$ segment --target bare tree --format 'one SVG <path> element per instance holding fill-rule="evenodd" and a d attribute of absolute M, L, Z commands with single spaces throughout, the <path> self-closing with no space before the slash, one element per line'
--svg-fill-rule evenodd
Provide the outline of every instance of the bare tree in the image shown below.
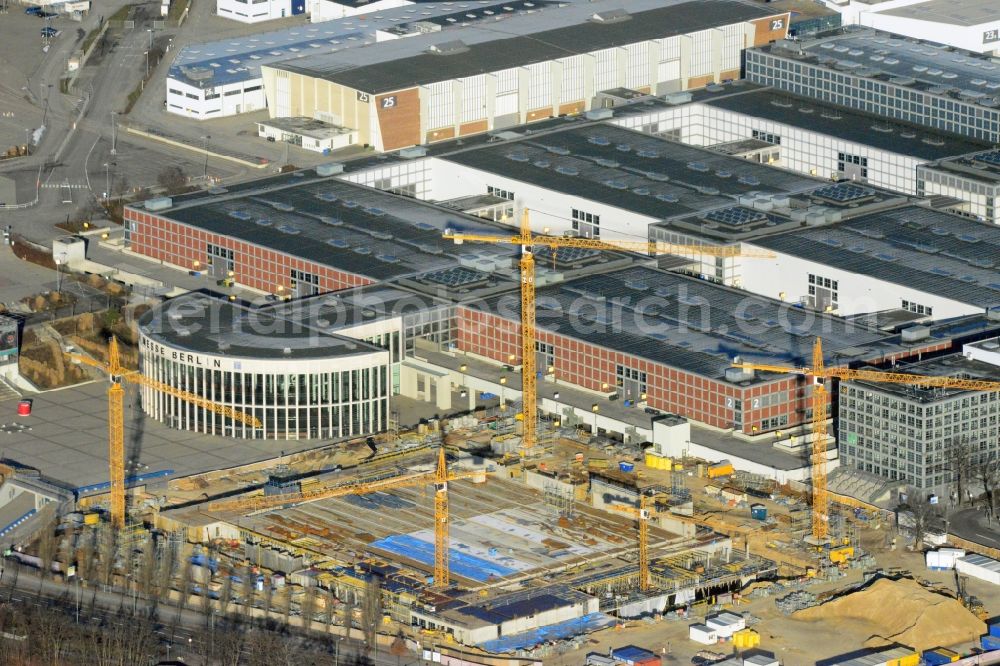
<path fill-rule="evenodd" d="M 949 460 L 949 467 L 953 473 L 958 497 L 957 505 L 962 506 L 968 494 L 973 474 L 972 453 L 972 446 L 967 437 L 953 443 L 947 453 Z"/>
<path fill-rule="evenodd" d="M 907 509 L 911 514 L 913 523 L 912 530 L 914 541 L 913 550 L 922 550 L 924 536 L 934 517 L 938 515 L 938 505 L 932 504 L 928 493 L 909 485 L 906 490 L 906 504 L 901 507 Z"/>
<path fill-rule="evenodd" d="M 990 458 L 975 467 L 976 476 L 983 487 L 985 496 L 988 515 L 992 517 L 996 514 L 997 504 L 997 495 L 1000 488 L 1000 457 L 997 457 L 996 453 L 992 453 Z"/>
<path fill-rule="evenodd" d="M 301 606 L 302 628 L 307 632 L 311 629 L 313 621 L 313 616 L 315 612 L 315 588 L 311 585 L 304 587 L 304 594 Z"/>
<path fill-rule="evenodd" d="M 382 614 L 382 604 L 381 579 L 371 573 L 366 585 L 362 608 L 363 628 L 367 645 L 374 646 L 377 638 L 377 630 Z"/>
<path fill-rule="evenodd" d="M 57 519 L 54 517 L 43 525 L 39 533 L 38 548 L 38 556 L 41 562 L 40 581 L 51 575 L 53 562 L 54 562 L 58 546 L 55 533 L 57 526 Z"/>

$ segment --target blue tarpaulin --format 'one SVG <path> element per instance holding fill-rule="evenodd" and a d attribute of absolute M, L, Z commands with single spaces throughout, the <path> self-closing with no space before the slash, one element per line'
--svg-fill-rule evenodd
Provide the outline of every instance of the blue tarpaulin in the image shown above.
<path fill-rule="evenodd" d="M 458 576 L 482 582 L 488 580 L 491 575 L 501 577 L 516 573 L 514 570 L 478 557 L 458 552 L 454 549 L 449 550 L 449 565 L 452 573 Z M 434 544 L 406 534 L 390 536 L 371 543 L 369 547 L 384 550 L 432 566 L 434 562 Z"/>
<path fill-rule="evenodd" d="M 494 653 L 501 653 L 530 648 L 550 641 L 559 640 L 582 634 L 588 633 L 613 626 L 616 621 L 614 617 L 601 613 L 592 613 L 582 617 L 543 627 L 530 631 L 487 641 L 479 645 L 484 650 Z"/>

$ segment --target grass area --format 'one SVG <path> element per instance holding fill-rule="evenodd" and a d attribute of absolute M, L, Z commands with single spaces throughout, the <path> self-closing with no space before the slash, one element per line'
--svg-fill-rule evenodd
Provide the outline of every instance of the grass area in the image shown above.
<path fill-rule="evenodd" d="M 133 6 L 134 5 L 125 5 L 117 11 L 111 16 L 106 20 L 111 21 L 122 21 L 127 20 L 129 13 Z"/>
<path fill-rule="evenodd" d="M 175 23 L 179 22 L 180 18 L 190 5 L 191 0 L 172 0 L 167 19 L 170 21 Z"/>
<path fill-rule="evenodd" d="M 87 34 L 82 44 L 81 48 L 84 53 L 88 52 L 87 51 L 100 33 L 103 27 L 103 24 L 97 26 Z"/>

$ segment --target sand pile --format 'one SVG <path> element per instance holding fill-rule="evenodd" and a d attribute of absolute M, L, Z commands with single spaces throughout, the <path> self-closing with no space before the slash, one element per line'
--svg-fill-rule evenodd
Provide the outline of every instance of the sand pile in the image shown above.
<path fill-rule="evenodd" d="M 852 624 L 869 635 L 864 647 L 877 647 L 892 643 L 899 643 L 919 650 L 977 640 L 986 630 L 985 624 L 968 611 L 955 599 L 931 591 L 908 579 L 893 580 L 881 578 L 864 589 L 837 597 L 823 604 L 796 612 L 792 617 L 803 620 L 822 622 L 833 628 L 842 622 Z"/>

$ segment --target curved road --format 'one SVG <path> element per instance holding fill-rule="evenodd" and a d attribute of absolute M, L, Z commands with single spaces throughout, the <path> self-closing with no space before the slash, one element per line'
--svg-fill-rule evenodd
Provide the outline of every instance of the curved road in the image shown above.
<path fill-rule="evenodd" d="M 992 548 L 1000 549 L 1000 529 L 996 520 L 988 521 L 984 509 L 968 508 L 953 512 L 949 517 L 948 532 L 967 540 Z"/>

